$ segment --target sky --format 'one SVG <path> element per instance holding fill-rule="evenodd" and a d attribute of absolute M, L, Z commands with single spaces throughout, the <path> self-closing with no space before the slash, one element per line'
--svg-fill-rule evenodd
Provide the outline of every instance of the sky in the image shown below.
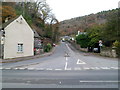
<path fill-rule="evenodd" d="M 120 0 L 46 0 L 48 4 L 52 10 L 52 11 L 55 15 L 58 20 L 61 21 L 72 18 L 80 16 L 88 15 L 92 13 L 96 13 L 102 11 L 109 10 L 113 9 L 118 8 L 118 3 Z"/>

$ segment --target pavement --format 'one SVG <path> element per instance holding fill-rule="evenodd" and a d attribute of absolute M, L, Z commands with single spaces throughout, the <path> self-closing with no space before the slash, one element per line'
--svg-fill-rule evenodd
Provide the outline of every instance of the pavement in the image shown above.
<path fill-rule="evenodd" d="M 86 55 L 86 53 L 77 51 L 77 50 L 68 43 L 64 42 L 61 42 L 60 45 L 59 45 L 55 48 L 54 53 L 45 57 L 32 59 L 30 60 L 24 60 L 19 62 L 7 63 L 3 63 L 1 68 L 0 68 L 2 71 L 2 79 L 3 87 L 6 88 L 13 87 L 11 88 L 20 87 L 38 87 L 38 88 L 43 87 L 59 87 L 57 88 L 65 87 L 69 88 L 70 87 L 81 88 L 79 87 L 88 88 L 92 87 L 94 88 L 98 87 L 103 88 L 118 88 L 118 81 L 119 83 L 118 76 L 118 70 L 120 69 L 118 65 L 118 59 L 116 58 L 110 58 L 93 55 Z"/>
<path fill-rule="evenodd" d="M 54 53 L 55 49 L 54 47 L 50 52 L 41 54 L 39 55 L 32 56 L 22 57 L 9 59 L 0 59 L 0 63 L 9 63 L 22 61 L 29 60 L 33 59 L 40 58 L 52 55 Z"/>

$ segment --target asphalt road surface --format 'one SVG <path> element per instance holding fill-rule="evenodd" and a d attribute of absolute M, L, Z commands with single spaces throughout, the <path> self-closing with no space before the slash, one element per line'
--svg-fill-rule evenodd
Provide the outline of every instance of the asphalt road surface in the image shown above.
<path fill-rule="evenodd" d="M 79 52 L 73 48 L 70 44 L 65 42 L 61 42 L 60 45 L 56 46 L 56 48 L 54 54 L 51 55 L 46 57 L 40 58 L 24 61 L 12 63 L 5 63 L 3 64 L 1 69 L 2 71 L 2 79 L 1 77 L 2 83 L 2 87 L 5 88 L 118 88 L 119 85 L 117 84 L 119 83 L 118 76 L 118 69 L 119 71 L 118 64 L 118 59 L 116 58 L 110 58 L 92 55 L 88 53 Z"/>

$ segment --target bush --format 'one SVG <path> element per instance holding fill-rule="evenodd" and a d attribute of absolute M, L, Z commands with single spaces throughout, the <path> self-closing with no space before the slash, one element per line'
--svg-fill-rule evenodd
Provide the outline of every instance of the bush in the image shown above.
<path fill-rule="evenodd" d="M 118 55 L 120 58 L 120 42 L 116 40 L 113 44 L 113 47 L 115 47 Z"/>
<path fill-rule="evenodd" d="M 52 48 L 52 46 L 49 42 L 48 44 L 44 46 L 44 52 L 49 52 Z"/>
<path fill-rule="evenodd" d="M 76 37 L 77 45 L 78 43 L 81 47 L 82 48 L 87 48 L 88 46 L 89 39 L 87 35 L 83 34 L 79 35 Z"/>

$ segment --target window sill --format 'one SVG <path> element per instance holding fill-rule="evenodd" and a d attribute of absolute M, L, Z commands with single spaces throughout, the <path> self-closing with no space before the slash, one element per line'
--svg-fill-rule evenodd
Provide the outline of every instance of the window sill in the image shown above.
<path fill-rule="evenodd" d="M 18 54 L 22 54 L 24 52 L 17 52 Z"/>

